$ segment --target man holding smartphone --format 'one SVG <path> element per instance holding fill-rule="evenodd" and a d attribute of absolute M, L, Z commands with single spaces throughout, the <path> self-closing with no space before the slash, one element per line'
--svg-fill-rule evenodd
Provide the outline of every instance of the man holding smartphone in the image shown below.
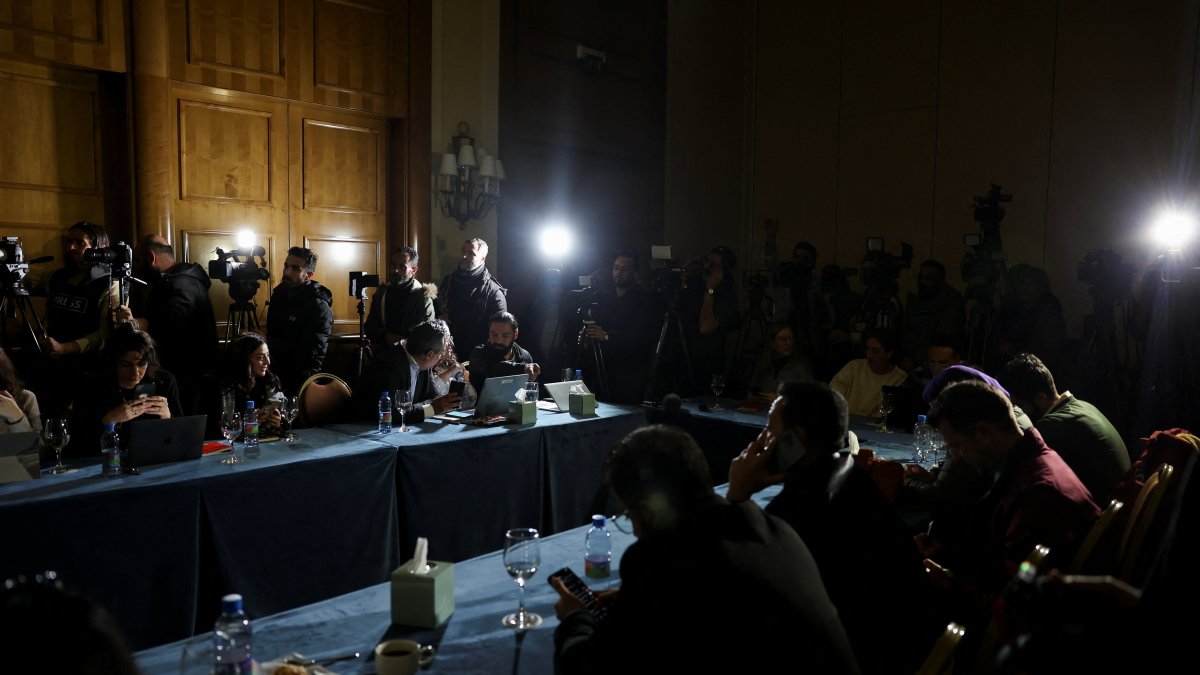
<path fill-rule="evenodd" d="M 395 349 L 390 349 L 375 358 L 370 369 L 364 371 L 362 381 L 355 391 L 354 406 L 363 416 L 375 417 L 380 393 L 386 391 L 391 396 L 397 391 L 409 392 L 412 409 L 404 415 L 404 424 L 414 424 L 457 408 L 460 402 L 460 393 L 439 394 L 434 384 L 433 368 L 442 361 L 448 348 L 450 331 L 444 322 L 435 319 L 420 323 L 411 330 L 408 338 Z"/>

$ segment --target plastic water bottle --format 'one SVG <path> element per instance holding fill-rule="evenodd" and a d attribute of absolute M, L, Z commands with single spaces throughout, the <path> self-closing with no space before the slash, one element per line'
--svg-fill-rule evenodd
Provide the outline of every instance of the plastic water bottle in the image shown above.
<path fill-rule="evenodd" d="M 253 400 L 248 400 L 246 404 L 246 409 L 243 418 L 243 442 L 247 456 L 255 456 L 259 455 L 261 451 L 259 447 L 259 420 L 258 413 Z"/>
<path fill-rule="evenodd" d="M 916 424 L 913 429 L 914 461 L 918 463 L 924 462 L 928 456 L 927 452 L 929 443 L 929 428 L 926 422 L 926 415 L 918 415 Z"/>
<path fill-rule="evenodd" d="M 378 420 L 378 431 L 382 434 L 386 434 L 392 432 L 392 405 L 391 398 L 386 390 L 381 393 L 378 406 L 379 415 Z"/>
<path fill-rule="evenodd" d="M 119 439 L 113 423 L 105 423 L 103 432 L 100 438 L 100 448 L 103 459 L 102 468 L 102 476 L 107 477 L 118 477 L 121 473 L 121 457 L 119 445 Z"/>
<path fill-rule="evenodd" d="M 213 634 L 214 645 L 213 674 L 251 674 L 253 670 L 252 643 L 252 631 L 249 619 L 244 612 L 242 595 L 230 594 L 222 597 L 222 613 L 215 623 Z"/>
<path fill-rule="evenodd" d="M 592 526 L 586 534 L 585 543 L 585 576 L 592 578 L 608 578 L 611 573 L 612 546 L 610 533 L 606 530 L 606 519 L 604 515 L 592 515 Z"/>

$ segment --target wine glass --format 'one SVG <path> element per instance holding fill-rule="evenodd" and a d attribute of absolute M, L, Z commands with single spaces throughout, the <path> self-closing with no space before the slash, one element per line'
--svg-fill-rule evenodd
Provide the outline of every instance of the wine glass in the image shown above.
<path fill-rule="evenodd" d="M 518 612 L 504 616 L 501 624 L 506 627 L 523 630 L 539 626 L 542 620 L 540 616 L 527 611 L 524 604 L 524 591 L 526 583 L 536 572 L 540 564 L 539 533 L 537 529 L 529 528 L 516 528 L 506 531 L 503 561 L 508 574 L 513 577 L 519 588 L 520 598 Z"/>
<path fill-rule="evenodd" d="M 931 427 L 928 432 L 929 461 L 931 465 L 936 465 L 941 451 L 944 446 L 944 440 L 941 435 L 936 429 Z"/>
<path fill-rule="evenodd" d="M 298 414 L 299 410 L 297 397 L 293 396 L 285 396 L 280 404 L 280 420 L 285 442 L 290 443 L 295 443 L 300 437 L 292 432 L 292 424 Z"/>
<path fill-rule="evenodd" d="M 711 388 L 716 398 L 710 410 L 723 410 L 724 408 L 720 405 L 719 398 L 725 387 L 725 376 L 722 374 L 714 374 L 711 379 Z"/>
<path fill-rule="evenodd" d="M 221 423 L 221 430 L 224 437 L 231 446 L 230 455 L 220 461 L 224 464 L 235 464 L 245 462 L 244 456 L 239 456 L 237 449 L 237 445 L 235 440 L 242 431 L 242 421 L 240 413 L 230 410 L 222 414 Z"/>
<path fill-rule="evenodd" d="M 889 392 L 881 392 L 878 410 L 881 416 L 879 431 L 883 433 L 892 433 L 892 430 L 887 427 L 887 416 L 894 410 L 894 401 L 893 394 Z"/>
<path fill-rule="evenodd" d="M 68 421 L 64 418 L 48 418 L 44 424 L 41 436 L 43 443 L 54 450 L 56 455 L 56 465 L 50 470 L 51 474 L 58 475 L 77 471 L 77 469 L 65 466 L 62 461 L 62 451 L 69 442 L 70 435 Z"/>
<path fill-rule="evenodd" d="M 405 415 L 412 410 L 411 394 L 406 390 L 395 390 L 394 397 L 396 412 L 399 418 L 399 432 L 405 432 L 410 431 L 405 422 Z"/>

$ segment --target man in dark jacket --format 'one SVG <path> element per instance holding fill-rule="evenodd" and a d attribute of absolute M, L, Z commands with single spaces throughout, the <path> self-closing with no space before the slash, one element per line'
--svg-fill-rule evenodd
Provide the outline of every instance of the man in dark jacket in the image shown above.
<path fill-rule="evenodd" d="M 332 294 L 327 288 L 312 280 L 318 258 L 310 249 L 292 246 L 288 252 L 281 277 L 281 282 L 272 292 L 267 318 L 267 342 L 275 366 L 272 370 L 280 377 L 285 393 L 294 394 L 308 377 L 321 371 L 326 354 L 333 321 L 332 310 Z"/>
<path fill-rule="evenodd" d="M 215 362 L 217 351 L 217 337 L 215 317 L 208 291 L 211 285 L 208 275 L 200 265 L 176 260 L 172 246 L 157 240 L 147 240 L 141 245 L 144 251 L 143 272 L 151 286 L 142 309 L 142 316 L 134 320 L 128 307 L 119 308 L 116 315 L 117 321 L 135 321 L 137 327 L 150 333 L 157 344 L 161 367 L 176 377 L 183 409 L 189 413 L 197 410 L 196 401 L 204 375 Z"/>
<path fill-rule="evenodd" d="M 445 302 L 446 316 L 453 337 L 455 352 L 459 359 L 466 359 L 473 347 L 487 341 L 488 318 L 499 312 L 507 311 L 506 290 L 490 274 L 485 265 L 489 245 L 481 239 L 473 238 L 463 242 L 461 260 L 455 271 L 444 278 L 439 293 Z"/>
<path fill-rule="evenodd" d="M 413 327 L 406 341 L 380 355 L 364 373 L 360 385 L 355 389 L 353 408 L 361 415 L 369 415 L 372 419 L 377 408 L 373 406 L 382 391 L 394 397 L 401 391 L 409 393 L 410 410 L 402 417 L 405 424 L 414 424 L 458 407 L 461 395 L 453 392 L 440 396 L 434 387 L 432 369 L 445 357 L 449 339 L 449 331 L 444 322 L 437 319 L 420 323 Z M 393 406 L 399 402 L 393 397 Z"/>
<path fill-rule="evenodd" d="M 540 373 L 540 367 L 529 352 L 516 343 L 519 332 L 518 321 L 514 315 L 506 311 L 497 313 L 490 317 L 488 327 L 488 341 L 475 347 L 469 361 L 470 383 L 481 394 L 487 378 L 506 376 L 524 373 L 532 380 L 536 380 Z"/>
<path fill-rule="evenodd" d="M 437 289 L 431 285 L 422 284 L 416 277 L 420 257 L 415 249 L 405 246 L 392 253 L 388 284 L 379 287 L 374 295 L 369 313 L 365 322 L 365 331 L 374 349 L 380 351 L 390 348 L 407 336 L 413 326 L 435 318 L 433 300 Z"/>

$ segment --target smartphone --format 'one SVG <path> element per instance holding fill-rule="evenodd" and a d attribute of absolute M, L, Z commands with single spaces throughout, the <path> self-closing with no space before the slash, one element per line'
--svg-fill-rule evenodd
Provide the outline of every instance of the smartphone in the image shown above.
<path fill-rule="evenodd" d="M 568 567 L 563 567 L 550 575 L 548 579 L 561 579 L 566 587 L 589 611 L 599 622 L 607 618 L 607 607 L 599 604 L 596 594 Z"/>
<path fill-rule="evenodd" d="M 466 382 L 458 380 L 452 380 L 449 384 L 449 393 L 459 394 L 461 398 L 465 390 Z"/>
<path fill-rule="evenodd" d="M 458 419 L 464 419 L 472 417 L 474 415 L 469 411 L 452 410 L 447 412 L 443 414 L 447 417 Z"/>

